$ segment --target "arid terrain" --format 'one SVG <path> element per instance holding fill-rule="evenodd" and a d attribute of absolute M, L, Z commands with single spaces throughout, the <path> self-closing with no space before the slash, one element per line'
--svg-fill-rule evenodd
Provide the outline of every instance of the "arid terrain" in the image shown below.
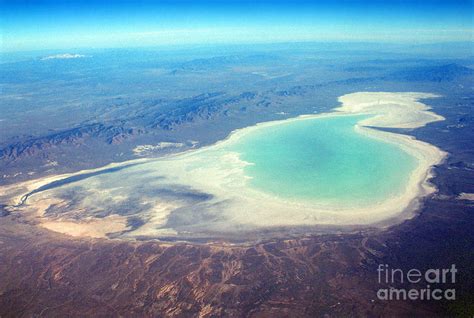
<path fill-rule="evenodd" d="M 276 317 L 293 316 L 310 317 L 327 315 L 331 317 L 349 316 L 414 315 L 442 316 L 469 312 L 472 308 L 473 272 L 474 256 L 462 252 L 474 242 L 472 207 L 467 210 L 463 201 L 451 202 L 440 198 L 433 200 L 418 217 L 385 231 L 376 230 L 344 235 L 327 235 L 281 240 L 272 240 L 250 245 L 231 245 L 223 243 L 202 244 L 145 242 L 130 242 L 102 239 L 76 239 L 40 229 L 13 217 L 2 219 L 0 235 L 1 271 L 3 275 L 0 281 L 0 313 L 3 317 L 26 316 L 63 316 L 69 314 L 103 316 L 117 315 L 128 316 L 243 316 Z M 460 269 L 460 283 L 455 285 L 460 299 L 454 303 L 383 301 L 376 299 L 378 264 L 387 264 L 399 268 L 420 268 L 455 263 Z"/>
<path fill-rule="evenodd" d="M 335 108 L 339 96 L 355 92 L 427 92 L 441 97 L 424 102 L 445 119 L 420 128 L 380 128 L 415 137 L 447 153 L 445 160 L 433 168 L 433 184 L 437 190 L 426 197 L 412 218 L 386 228 L 367 227 L 356 231 L 259 238 L 244 237 L 237 240 L 207 240 L 167 241 L 152 239 L 120 239 L 99 233 L 94 237 L 65 235 L 57 228 L 48 229 L 38 226 L 45 219 L 12 209 L 9 202 L 0 201 L 0 317 L 124 316 L 129 317 L 311 317 L 473 316 L 474 311 L 474 161 L 473 140 L 474 75 L 472 51 L 453 48 L 450 57 L 442 47 L 438 55 L 432 46 L 383 47 L 367 49 L 365 45 L 349 51 L 337 47 L 316 46 L 266 49 L 251 51 L 189 52 L 178 58 L 171 52 L 109 50 L 71 53 L 85 56 L 65 59 L 39 53 L 1 64 L 2 113 L 0 117 L 0 183 L 2 187 L 49 176 L 97 168 L 134 159 L 157 157 L 209 145 L 226 138 L 231 131 L 261 122 L 324 112 Z M 377 290 L 389 287 L 378 282 L 377 269 L 381 263 L 407 271 L 411 269 L 446 268 L 455 264 L 459 272 L 455 301 L 385 301 L 377 298 Z M 49 218 L 64 218 L 59 209 L 50 211 Z M 111 213 L 99 214 L 106 228 Z M 133 228 L 140 220 L 134 220 L 122 225 Z M 131 213 L 126 204 L 119 213 Z M 74 211 L 86 215 L 91 211 Z"/>

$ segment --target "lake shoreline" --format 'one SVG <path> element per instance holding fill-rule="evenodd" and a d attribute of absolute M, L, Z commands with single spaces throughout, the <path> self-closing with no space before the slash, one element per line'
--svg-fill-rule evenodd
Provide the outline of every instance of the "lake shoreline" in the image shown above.
<path fill-rule="evenodd" d="M 342 210 L 337 207 L 319 206 L 285 200 L 247 188 L 242 180 L 230 180 L 242 178 L 242 171 L 238 171 L 232 178 L 217 170 L 217 180 L 209 176 L 204 183 L 200 177 L 180 176 L 180 182 L 210 193 L 221 200 L 237 201 L 222 215 L 238 225 L 237 232 L 252 232 L 264 229 L 287 227 L 333 227 L 385 226 L 413 216 L 418 208 L 422 199 L 437 190 L 429 181 L 432 176 L 432 167 L 442 162 L 447 154 L 434 146 L 406 135 L 378 130 L 377 128 L 417 128 L 434 121 L 443 120 L 442 116 L 429 112 L 429 107 L 417 101 L 421 99 L 437 97 L 435 95 L 419 93 L 355 93 L 342 96 L 338 100 L 343 104 L 329 113 L 299 116 L 294 118 L 260 123 L 253 126 L 235 130 L 226 138 L 212 145 L 162 157 L 137 159 L 115 164 L 111 164 L 101 168 L 29 181 L 9 188 L 21 193 L 14 196 L 10 203 L 39 188 L 56 181 L 86 173 L 97 172 L 115 167 L 124 167 L 138 163 L 171 163 L 170 168 L 174 167 L 178 170 L 190 160 L 210 150 L 218 150 L 238 140 L 242 137 L 256 130 L 271 126 L 290 123 L 295 121 L 329 117 L 362 114 L 372 115 L 370 117 L 359 122 L 356 128 L 357 133 L 399 146 L 418 160 L 418 166 L 412 174 L 403 195 L 389 199 L 378 205 L 350 210 L 351 217 L 344 219 L 337 215 Z M 205 231 L 211 233 L 224 233 L 232 229 L 232 224 L 208 224 Z M 247 164 L 229 156 L 227 163 L 241 169 Z M 299 213 L 300 217 L 289 220 L 283 216 L 290 210 Z M 242 213 L 241 211 L 265 211 L 257 218 L 250 212 Z M 155 226 L 166 227 L 167 219 L 159 218 L 162 223 Z M 225 180 L 226 185 L 219 188 L 219 183 Z M 39 216 L 44 215 L 44 211 L 37 211 Z M 49 228 L 58 228 L 52 225 L 49 219 Z M 236 193 L 228 195 L 229 189 Z M 28 189 L 26 193 L 19 189 Z M 268 219 L 273 221 L 269 225 Z"/>

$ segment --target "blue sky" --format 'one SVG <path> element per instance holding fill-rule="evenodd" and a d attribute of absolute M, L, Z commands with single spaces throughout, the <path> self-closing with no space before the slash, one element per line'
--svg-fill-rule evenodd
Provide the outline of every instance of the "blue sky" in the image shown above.
<path fill-rule="evenodd" d="M 473 27 L 473 1 L 404 0 L 392 1 L 371 0 L 367 1 L 275 1 L 178 1 L 90 1 L 80 0 L 46 1 L 4 0 L 0 2 L 1 12 L 1 51 L 110 47 L 126 47 L 193 44 L 230 43 L 258 43 L 300 41 L 361 41 L 421 43 L 428 42 L 472 41 Z"/>

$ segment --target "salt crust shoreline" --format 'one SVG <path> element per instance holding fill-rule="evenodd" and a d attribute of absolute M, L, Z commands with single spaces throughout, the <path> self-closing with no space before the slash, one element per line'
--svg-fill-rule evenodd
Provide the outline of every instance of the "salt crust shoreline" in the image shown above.
<path fill-rule="evenodd" d="M 190 162 L 195 162 L 196 158 L 205 159 L 207 153 L 213 153 L 222 149 L 257 129 L 289 123 L 295 121 L 337 116 L 364 114 L 372 116 L 360 121 L 356 127 L 356 131 L 369 137 L 395 144 L 418 160 L 418 166 L 413 172 L 403 193 L 372 206 L 347 210 L 336 206 L 320 205 L 284 200 L 250 188 L 246 184 L 243 169 L 247 163 L 240 160 L 236 154 L 226 154 L 227 163 L 236 168 L 230 173 L 221 167 L 212 165 L 195 175 L 179 175 L 179 181 L 205 192 L 212 193 L 217 200 L 230 202 L 224 211 L 213 212 L 222 214 L 229 224 L 211 224 L 209 231 L 223 232 L 235 229 L 253 229 L 273 227 L 333 225 L 340 226 L 384 224 L 385 220 L 401 220 L 413 216 L 419 205 L 420 199 L 437 190 L 429 181 L 432 176 L 432 166 L 442 162 L 447 154 L 433 145 L 417 140 L 410 136 L 382 131 L 373 128 L 417 128 L 436 121 L 445 120 L 440 116 L 428 110 L 431 108 L 418 101 L 422 99 L 439 97 L 433 94 L 419 93 L 401 93 L 361 92 L 342 96 L 338 99 L 342 105 L 330 113 L 305 115 L 290 119 L 266 122 L 233 131 L 228 138 L 209 146 L 172 155 L 157 159 L 138 159 L 120 163 L 113 163 L 102 168 L 48 177 L 2 188 L 0 192 L 13 194 L 11 204 L 17 204 L 22 196 L 46 184 L 72 176 L 137 163 L 155 162 L 167 166 L 166 171 L 179 171 Z M 63 231 L 50 220 L 45 220 L 45 226 L 50 229 L 68 234 L 82 233 L 87 237 L 87 231 L 74 230 L 74 233 L 68 233 L 67 228 Z M 167 221 L 157 217 L 162 224 L 154 224 L 157 229 Z M 100 237 L 107 233 L 99 234 L 96 228 L 93 236 Z"/>

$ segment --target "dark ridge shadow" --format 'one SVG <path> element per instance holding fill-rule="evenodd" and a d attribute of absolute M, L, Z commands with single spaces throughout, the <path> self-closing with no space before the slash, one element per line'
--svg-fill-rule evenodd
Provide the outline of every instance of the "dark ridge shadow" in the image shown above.
<path fill-rule="evenodd" d="M 48 190 L 52 189 L 57 188 L 64 185 L 76 182 L 92 177 L 99 175 L 115 172 L 141 164 L 139 163 L 135 163 L 128 165 L 119 167 L 115 167 L 94 172 L 77 175 L 69 177 L 49 183 L 38 188 L 24 195 L 21 199 L 20 203 L 13 207 L 21 207 L 31 195 L 39 193 Z"/>

